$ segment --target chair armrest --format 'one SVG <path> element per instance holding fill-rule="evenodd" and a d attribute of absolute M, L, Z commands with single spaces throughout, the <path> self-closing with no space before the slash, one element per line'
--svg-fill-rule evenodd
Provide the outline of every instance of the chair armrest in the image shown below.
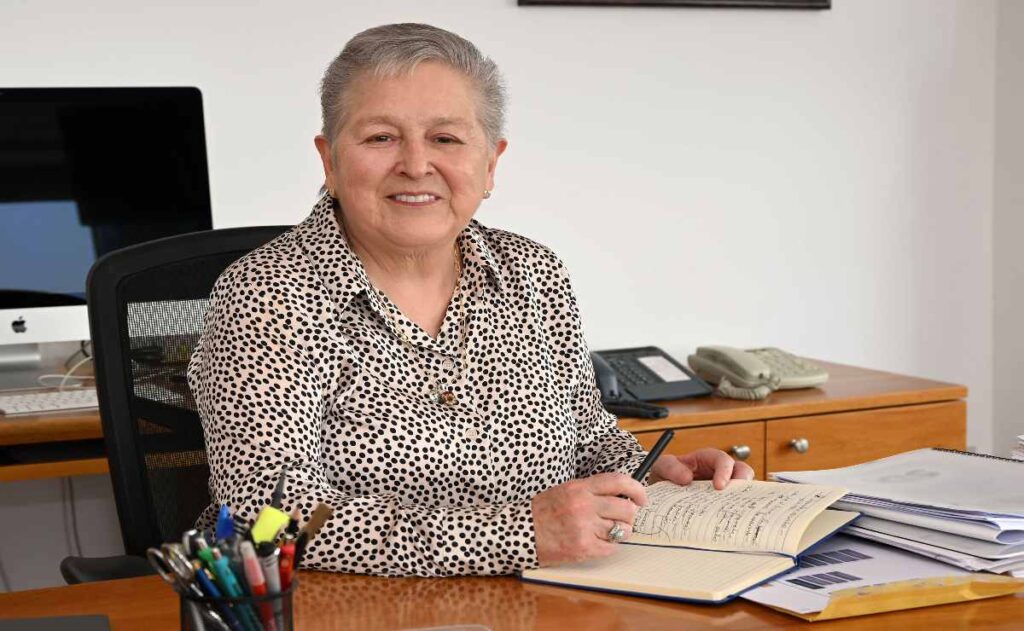
<path fill-rule="evenodd" d="M 63 559 L 60 564 L 60 572 L 68 585 L 88 582 L 138 577 L 157 574 L 145 558 L 127 555 L 108 557 L 94 557 L 96 558 L 70 556 Z"/>

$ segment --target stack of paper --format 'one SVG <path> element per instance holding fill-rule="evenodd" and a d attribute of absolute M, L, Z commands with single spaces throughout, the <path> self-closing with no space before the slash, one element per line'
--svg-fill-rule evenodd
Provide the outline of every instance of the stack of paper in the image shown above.
<path fill-rule="evenodd" d="M 1017 436 L 1017 444 L 1013 449 L 1011 453 L 1012 457 L 1017 460 L 1024 460 L 1024 435 Z"/>
<path fill-rule="evenodd" d="M 921 554 L 972 571 L 986 571 L 1024 576 L 1024 474 L 1024 462 L 941 449 L 922 449 L 850 467 L 830 470 L 776 473 L 775 478 L 781 481 L 811 484 L 842 484 L 851 492 L 834 507 L 861 512 L 864 516 L 846 528 L 845 532 Z"/>
<path fill-rule="evenodd" d="M 839 535 L 816 546 L 811 553 L 802 556 L 798 569 L 770 582 L 745 592 L 741 597 L 808 620 L 824 620 L 955 602 L 960 602 L 1024 591 L 1024 581 L 987 574 L 976 574 L 953 568 L 948 565 L 886 546 Z"/>

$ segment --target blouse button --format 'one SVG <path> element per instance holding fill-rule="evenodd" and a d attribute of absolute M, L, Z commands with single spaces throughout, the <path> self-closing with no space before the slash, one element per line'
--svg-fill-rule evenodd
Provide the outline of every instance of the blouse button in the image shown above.
<path fill-rule="evenodd" d="M 454 392 L 446 390 L 440 393 L 439 398 L 440 403 L 446 406 L 450 407 L 456 405 L 457 401 L 457 398 Z"/>
<path fill-rule="evenodd" d="M 480 433 L 478 429 L 470 427 L 472 428 L 467 428 L 464 432 L 464 437 L 468 439 L 475 439 L 479 437 Z"/>
<path fill-rule="evenodd" d="M 445 358 L 442 362 L 442 368 L 446 370 L 450 370 L 454 367 L 455 363 L 452 358 Z"/>

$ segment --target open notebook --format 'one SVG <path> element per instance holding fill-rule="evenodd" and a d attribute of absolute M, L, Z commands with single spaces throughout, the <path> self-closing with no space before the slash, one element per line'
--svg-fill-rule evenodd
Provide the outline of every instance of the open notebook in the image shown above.
<path fill-rule="evenodd" d="M 828 486 L 787 484 L 755 481 L 732 481 L 723 491 L 715 491 L 708 480 L 681 486 L 662 481 L 648 488 L 648 504 L 638 510 L 633 535 L 610 557 L 548 568 L 524 571 L 521 578 L 526 581 L 670 599 L 715 602 L 727 601 L 747 589 L 795 568 L 799 555 L 857 517 L 855 512 L 828 510 L 828 506 L 845 494 L 845 489 Z"/>

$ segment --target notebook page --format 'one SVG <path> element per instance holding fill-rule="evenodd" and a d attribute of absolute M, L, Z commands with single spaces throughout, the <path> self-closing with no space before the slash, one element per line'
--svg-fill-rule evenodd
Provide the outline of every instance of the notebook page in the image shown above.
<path fill-rule="evenodd" d="M 801 536 L 814 518 L 845 493 L 844 489 L 828 486 L 786 484 L 770 482 L 732 480 L 724 490 L 716 491 L 710 481 L 698 481 L 682 487 L 666 481 L 657 483 L 647 488 L 648 503 L 638 509 L 630 542 L 654 545 L 673 545 L 715 550 L 752 551 L 797 554 Z"/>
<path fill-rule="evenodd" d="M 785 556 L 746 554 L 623 544 L 615 554 L 610 557 L 573 564 L 523 572 L 523 579 L 670 597 L 719 601 L 791 568 L 795 562 Z"/>

